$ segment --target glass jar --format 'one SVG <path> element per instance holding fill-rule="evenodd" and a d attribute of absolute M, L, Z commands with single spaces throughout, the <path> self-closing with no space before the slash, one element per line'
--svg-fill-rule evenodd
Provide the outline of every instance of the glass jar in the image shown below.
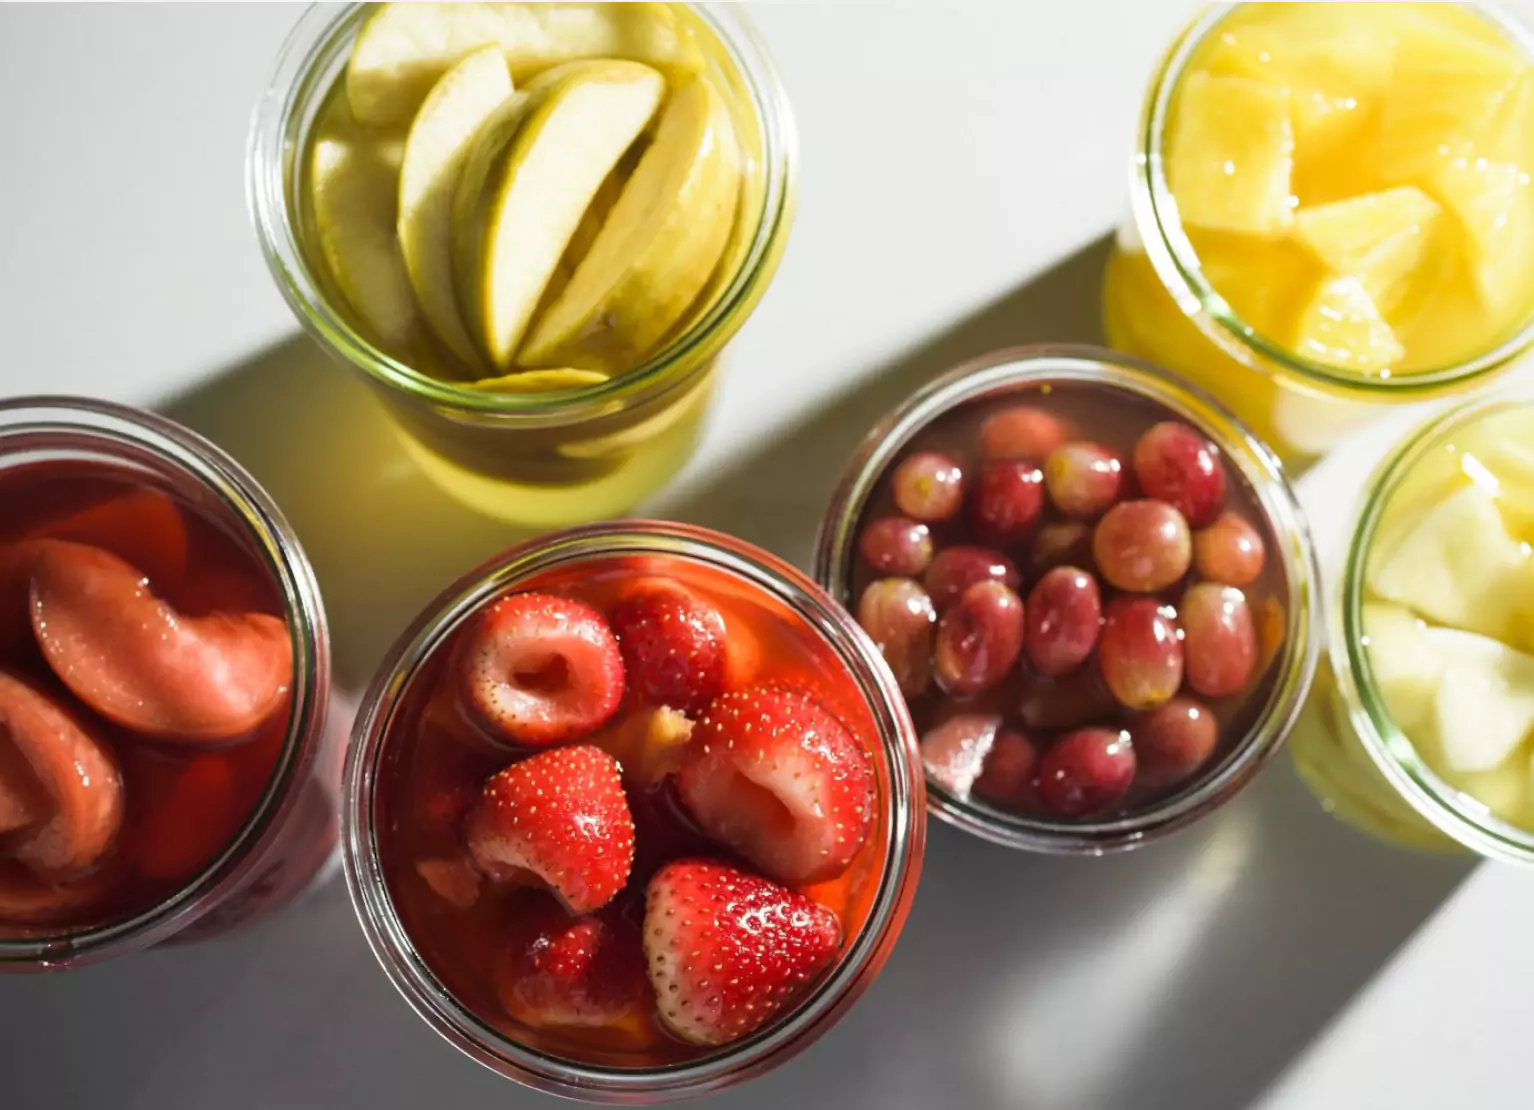
<path fill-rule="evenodd" d="M 689 325 L 642 364 L 599 384 L 543 393 L 496 393 L 437 378 L 389 354 L 358 328 L 314 256 L 316 233 L 304 198 L 308 144 L 317 119 L 347 63 L 352 44 L 372 5 L 313 6 L 300 18 L 282 49 L 273 78 L 254 115 L 247 158 L 247 193 L 253 221 L 274 279 L 304 327 L 322 347 L 359 371 L 392 416 L 405 449 L 442 490 L 482 513 L 526 526 L 548 526 L 621 515 L 663 485 L 688 460 L 698 443 L 721 353 L 765 293 L 786 245 L 796 201 L 797 140 L 787 98 L 754 26 L 737 8 L 720 5 L 672 5 L 702 43 L 708 72 L 729 101 L 743 158 L 741 207 L 723 260 Z"/>
<path fill-rule="evenodd" d="M 1245 321 L 1212 285 L 1182 223 L 1167 180 L 1164 152 L 1171 110 L 1193 58 L 1242 4 L 1213 4 L 1173 44 L 1152 81 L 1142 110 L 1130 182 L 1130 216 L 1119 230 L 1103 279 L 1104 332 L 1111 346 L 1168 367 L 1217 396 L 1294 468 L 1311 462 L 1388 405 L 1423 401 L 1470 389 L 1497 375 L 1534 344 L 1534 302 L 1527 306 L 1530 314 L 1516 331 L 1471 357 L 1419 372 L 1365 376 L 1304 357 Z M 1487 8 L 1484 14 L 1527 54 L 1534 55 L 1534 41 L 1526 29 Z"/>
<path fill-rule="evenodd" d="M 1282 744 L 1305 700 L 1316 665 L 1321 615 L 1315 554 L 1309 527 L 1276 457 L 1215 399 L 1136 359 L 1091 347 L 1039 346 L 997 351 L 956 367 L 910 397 L 870 430 L 853 456 L 824 518 L 817 544 L 815 577 L 837 601 L 850 606 L 860 522 L 881 478 L 926 428 L 961 407 L 1044 396 L 1064 385 L 1119 391 L 1147 401 L 1205 433 L 1244 480 L 1274 542 L 1267 558 L 1282 565 L 1283 643 L 1269 670 L 1267 699 L 1240 740 L 1185 784 L 1119 816 L 1068 821 L 1007 811 L 973 797 L 959 797 L 928 777 L 928 802 L 933 814 L 966 831 L 1009 847 L 1052 853 L 1097 855 L 1138 846 L 1210 814 L 1242 789 Z"/>
<path fill-rule="evenodd" d="M 324 611 L 313 572 L 285 518 L 252 478 L 219 448 L 177 424 L 150 413 L 102 402 L 60 397 L 29 397 L 0 402 L 0 470 L 64 463 L 77 467 L 103 463 L 117 473 L 138 474 L 206 511 L 236 535 L 270 573 L 280 595 L 292 642 L 293 671 L 287 724 L 277 761 L 262 796 L 239 830 L 212 862 L 168 897 L 124 917 L 88 927 L 32 927 L 24 935 L 0 936 L 0 971 L 57 970 L 95 962 L 172 940 L 179 942 L 219 935 L 282 907 L 333 872 L 327 866 L 337 860 L 341 739 L 325 729 L 330 681 L 330 649 Z"/>
<path fill-rule="evenodd" d="M 510 549 L 473 570 L 440 594 L 395 644 L 361 702 L 344 780 L 344 864 L 349 889 L 368 941 L 389 978 L 424 1021 L 465 1054 L 499 1074 L 549 1092 L 598 1103 L 657 1103 L 719 1090 L 763 1073 L 810 1045 L 850 1008 L 882 968 L 901 930 L 917 885 L 925 842 L 923 781 L 913 728 L 893 678 L 876 649 L 847 614 L 800 572 L 765 552 L 725 535 L 686 525 L 644 520 L 586 526 L 552 534 Z M 389 891 L 378 837 L 389 728 L 417 672 L 466 620 L 494 597 L 558 569 L 567 571 L 635 557 L 692 564 L 724 577 L 746 594 L 759 595 L 803 621 L 839 657 L 876 726 L 877 805 L 889 834 L 864 924 L 817 987 L 797 1008 L 752 1036 L 694 1060 L 654 1067 L 596 1066 L 541 1052 L 492 1028 L 449 992 L 427 965 L 407 931 Z"/>
<path fill-rule="evenodd" d="M 1467 456 L 1458 439 L 1488 419 L 1523 414 L 1534 422 L 1534 399 L 1503 395 L 1465 403 L 1430 420 L 1406 437 L 1376 469 L 1365 489 L 1331 601 L 1329 617 L 1330 671 L 1316 686 L 1303 729 L 1297 729 L 1290 748 L 1298 773 L 1327 809 L 1346 822 L 1387 843 L 1430 851 L 1471 852 L 1490 858 L 1534 864 L 1534 832 L 1498 817 L 1488 806 L 1444 778 L 1407 735 L 1392 712 L 1372 660 L 1364 613 L 1371 595 L 1367 577 L 1382 537 L 1393 533 L 1389 519 L 1393 500 L 1431 474 L 1430 489 L 1439 489 L 1436 470 Z M 1414 501 L 1409 508 L 1413 520 L 1424 515 Z"/>

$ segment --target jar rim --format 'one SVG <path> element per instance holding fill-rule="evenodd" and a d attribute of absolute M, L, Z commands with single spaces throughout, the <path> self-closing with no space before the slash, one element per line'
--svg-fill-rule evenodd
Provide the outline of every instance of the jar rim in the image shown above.
<path fill-rule="evenodd" d="M 1451 436 L 1495 415 L 1534 406 L 1534 391 L 1509 388 L 1459 404 L 1420 423 L 1374 469 L 1357 512 L 1331 611 L 1332 626 L 1340 631 L 1341 650 L 1331 652 L 1331 665 L 1349 720 L 1365 750 L 1393 788 L 1414 810 L 1454 841 L 1489 858 L 1534 865 L 1534 832 L 1506 822 L 1443 780 L 1423 759 L 1391 714 L 1374 673 L 1363 620 L 1368 559 L 1393 497 L 1401 491 L 1417 464 L 1445 444 Z"/>
<path fill-rule="evenodd" d="M 1305 357 L 1271 339 L 1244 319 L 1204 275 L 1202 265 L 1183 225 L 1166 176 L 1163 149 L 1173 100 L 1194 54 L 1220 25 L 1246 3 L 1213 3 L 1179 35 L 1158 68 L 1141 115 L 1137 153 L 1131 171 L 1131 217 L 1161 282 L 1211 341 L 1236 360 L 1271 373 L 1276 369 L 1295 374 L 1330 391 L 1387 395 L 1408 401 L 1478 380 L 1495 371 L 1534 346 L 1534 302 L 1525 321 L 1509 335 L 1481 354 L 1431 369 L 1387 376 L 1367 377 Z M 1534 62 L 1534 30 L 1493 4 L 1475 3 L 1468 5 L 1498 28 Z"/>
<path fill-rule="evenodd" d="M 880 970 L 904 923 L 919 878 L 925 843 L 924 780 L 914 730 L 893 676 L 878 651 L 852 618 L 809 578 L 771 554 L 735 538 L 693 525 L 647 520 L 630 520 L 587 525 L 550 533 L 508 549 L 466 573 L 429 603 L 389 650 L 361 702 L 351 738 L 343 782 L 343 865 L 351 900 L 372 951 L 392 983 L 418 1015 L 449 1043 L 491 1070 L 542 1090 L 594 1102 L 667 1101 L 717 1090 L 763 1073 L 806 1047 L 847 1011 Z M 889 795 L 884 801 L 889 832 L 878 890 L 863 926 L 831 971 L 793 1011 L 748 1038 L 695 1061 L 640 1069 L 590 1065 L 528 1048 L 487 1025 L 451 995 L 420 958 L 394 906 L 383 871 L 374 819 L 377 782 L 392 718 L 415 673 L 486 601 L 532 576 L 558 567 L 629 554 L 658 554 L 705 564 L 765 591 L 807 621 L 839 656 L 877 723 L 880 758 L 888 769 Z"/>
<path fill-rule="evenodd" d="M 670 381 L 666 373 L 678 365 L 704 366 L 740 327 L 775 272 L 794 218 L 798 155 L 795 123 L 786 93 L 763 39 L 751 20 L 732 6 L 708 3 L 687 4 L 719 42 L 740 75 L 762 133 L 764 186 L 757 225 L 734 275 L 704 314 L 645 362 L 606 381 L 550 393 L 516 394 L 473 389 L 419 372 L 366 338 L 333 303 L 310 266 L 293 224 L 288 188 L 295 156 L 288 132 L 294 114 L 331 87 L 318 85 L 316 69 L 336 43 L 350 35 L 374 5 L 356 2 L 339 8 L 319 3 L 309 5 L 285 39 L 267 86 L 252 115 L 246 150 L 246 205 L 269 270 L 299 322 L 323 346 L 391 390 L 453 410 L 503 419 L 582 419 L 608 410 L 614 402 L 661 395 L 685 385 L 692 375 Z"/>
<path fill-rule="evenodd" d="M 218 899 L 242 884 L 297 802 L 300 787 L 308 777 L 326 723 L 331 666 L 327 618 L 313 570 L 291 526 L 273 500 L 241 465 L 210 441 L 178 423 L 148 411 L 104 401 L 68 396 L 37 395 L 0 400 L 0 459 L 10 452 L 12 439 L 26 440 L 42 436 L 65 437 L 111 456 L 129 450 L 146 453 L 166 471 L 189 479 L 214 496 L 258 553 L 280 591 L 293 654 L 292 692 L 283 747 L 262 795 L 241 826 L 216 857 L 172 895 L 136 913 L 96 926 L 0 939 L 0 964 L 73 967 L 152 945 L 195 923 Z"/>
<path fill-rule="evenodd" d="M 1055 854 L 1101 854 L 1134 848 L 1198 820 L 1233 797 L 1279 749 L 1300 712 L 1317 666 L 1322 618 L 1317 559 L 1307 519 L 1274 453 L 1211 395 L 1147 362 L 1111 350 L 1081 345 L 1031 345 L 994 351 L 953 367 L 894 408 L 870 430 L 855 451 L 830 502 L 817 539 L 815 578 L 836 600 L 846 606 L 860 516 L 880 477 L 909 442 L 932 422 L 959 405 L 1026 386 L 1066 382 L 1116 389 L 1155 402 L 1208 434 L 1250 486 L 1283 555 L 1287 589 L 1286 634 L 1272 693 L 1252 729 L 1221 763 L 1181 789 L 1130 814 L 1105 820 L 1055 821 L 1007 813 L 951 795 L 936 784 L 928 783 L 928 804 L 934 815 L 972 834 L 1009 847 Z"/>

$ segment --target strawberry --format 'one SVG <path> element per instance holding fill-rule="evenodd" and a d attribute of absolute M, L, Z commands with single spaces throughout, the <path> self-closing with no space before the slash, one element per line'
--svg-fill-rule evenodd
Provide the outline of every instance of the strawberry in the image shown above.
<path fill-rule="evenodd" d="M 283 621 L 262 613 L 221 613 L 188 618 L 155 595 L 138 569 L 103 549 L 50 539 L 37 556 L 31 571 L 31 618 L 35 637 L 50 667 L 85 705 L 117 724 L 156 738 L 195 744 L 232 740 L 248 734 L 284 706 L 293 674 L 289 630 Z"/>
<path fill-rule="evenodd" d="M 582 602 L 547 594 L 527 593 L 507 596 L 485 609 L 460 648 L 457 664 L 466 703 L 484 723 L 505 739 L 525 746 L 547 746 L 581 738 L 601 727 L 618 708 L 625 690 L 624 667 L 617 640 L 601 614 Z"/>
<path fill-rule="evenodd" d="M 539 894 L 518 904 L 506 945 L 495 971 L 495 990 L 507 1014 L 534 1027 L 606 1026 L 639 1013 L 649 998 L 641 940 L 634 926 L 611 915 L 572 917 L 552 900 Z"/>
<path fill-rule="evenodd" d="M 671 863 L 653 877 L 647 891 L 644 924 L 644 951 L 661 1021 L 678 1036 L 695 1044 L 721 1045 L 751 1034 L 795 1001 L 836 957 L 841 943 L 841 927 L 834 913 L 801 895 L 721 863 L 702 860 L 682 860 Z"/>
<path fill-rule="evenodd" d="M 874 773 L 867 750 L 828 709 L 802 689 L 772 684 L 760 684 L 724 694 L 712 702 L 698 723 L 675 779 L 680 797 L 701 828 L 777 880 L 794 885 L 823 881 L 843 871 L 866 840 L 873 817 Z"/>
<path fill-rule="evenodd" d="M 724 689 L 727 661 L 727 633 L 723 618 L 716 609 L 680 585 L 662 578 L 644 581 L 610 611 L 610 621 L 621 647 L 630 686 L 637 697 L 647 704 L 666 706 L 696 715 Z"/>
<path fill-rule="evenodd" d="M 607 753 L 586 744 L 548 751 L 511 765 L 491 777 L 465 822 L 466 839 L 472 860 L 491 880 L 512 883 L 543 882 L 575 913 L 586 913 L 608 903 L 626 883 L 634 856 L 634 824 L 621 783 L 619 766 Z"/>

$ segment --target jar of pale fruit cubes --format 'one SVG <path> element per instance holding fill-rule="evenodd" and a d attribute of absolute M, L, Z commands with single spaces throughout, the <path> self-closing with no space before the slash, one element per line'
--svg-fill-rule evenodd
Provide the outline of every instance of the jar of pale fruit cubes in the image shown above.
<path fill-rule="evenodd" d="M 1291 748 L 1302 776 L 1335 814 L 1388 841 L 1426 848 L 1466 849 L 1491 857 L 1534 863 L 1534 506 L 1534 398 L 1497 397 L 1460 407 L 1430 422 L 1405 440 L 1373 477 L 1346 556 L 1332 613 L 1332 695 L 1312 708 L 1310 723 L 1296 731 Z"/>
<path fill-rule="evenodd" d="M 689 457 L 699 437 L 719 354 L 765 292 L 786 242 L 794 204 L 795 139 L 789 109 L 777 77 L 748 19 L 731 8 L 677 4 L 463 4 L 317 5 L 297 22 L 253 122 L 248 161 L 251 213 L 274 278 L 303 325 L 325 348 L 358 369 L 390 411 L 409 454 L 447 493 L 481 511 L 523 525 L 545 525 L 623 514 L 666 481 Z"/>
<path fill-rule="evenodd" d="M 1212 6 L 1175 44 L 1153 83 L 1143 114 L 1132 186 L 1132 214 L 1110 259 L 1104 290 L 1105 327 L 1112 345 L 1160 362 L 1213 391 L 1291 463 L 1312 459 L 1387 403 L 1418 400 L 1465 388 L 1502 370 L 1534 340 L 1534 56 L 1528 30 L 1473 4 L 1256 3 Z"/>

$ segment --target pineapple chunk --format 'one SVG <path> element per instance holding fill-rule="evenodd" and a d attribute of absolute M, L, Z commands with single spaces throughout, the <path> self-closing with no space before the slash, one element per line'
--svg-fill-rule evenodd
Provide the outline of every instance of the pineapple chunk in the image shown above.
<path fill-rule="evenodd" d="M 1379 171 L 1388 180 L 1402 180 L 1427 172 L 1446 159 L 1457 156 L 1489 130 L 1523 73 L 1520 59 L 1504 42 L 1492 41 L 1431 16 L 1417 16 L 1404 22 L 1399 32 L 1394 72 L 1385 93 L 1379 128 Z"/>
<path fill-rule="evenodd" d="M 1476 152 L 1491 161 L 1512 163 L 1529 173 L 1534 173 L 1534 67 L 1527 67 L 1505 99 L 1497 116 L 1483 140 L 1476 145 Z"/>
<path fill-rule="evenodd" d="M 1425 633 L 1444 664 L 1434 703 L 1433 734 L 1448 770 L 1456 772 L 1482 772 L 1494 770 L 1509 759 L 1534 728 L 1534 658 L 1496 640 L 1456 629 L 1432 628 Z"/>
<path fill-rule="evenodd" d="M 1183 221 L 1191 226 L 1267 235 L 1283 232 L 1294 222 L 1291 180 L 1294 145 L 1286 94 L 1257 81 L 1236 77 L 1220 77 L 1197 71 L 1184 80 L 1166 159 L 1169 183 Z"/>
<path fill-rule="evenodd" d="M 1356 276 L 1381 313 L 1390 314 L 1405 300 L 1430 256 L 1430 245 L 1440 206 L 1418 188 L 1404 186 L 1328 204 L 1303 208 L 1296 213 L 1296 236 L 1332 273 Z"/>
<path fill-rule="evenodd" d="M 1430 718 L 1443 670 L 1441 657 L 1428 637 L 1428 626 L 1408 610 L 1398 605 L 1371 601 L 1364 607 L 1363 622 L 1369 648 L 1369 660 L 1375 682 L 1392 716 L 1402 731 L 1410 735 L 1422 728 Z"/>
<path fill-rule="evenodd" d="M 1235 233 L 1191 230 L 1188 234 L 1207 282 L 1222 296 L 1242 321 L 1264 336 L 1278 337 L 1286 330 L 1321 274 L 1320 268 L 1308 252 L 1292 238 L 1262 239 Z"/>
<path fill-rule="evenodd" d="M 1508 535 L 1492 493 L 1472 483 L 1428 509 L 1398 543 L 1376 552 L 1367 571 L 1367 585 L 1379 597 L 1405 606 L 1434 621 L 1501 640 L 1509 639 L 1534 596 L 1534 573 L 1528 549 Z"/>
<path fill-rule="evenodd" d="M 1507 311 L 1527 302 L 1533 276 L 1530 257 L 1534 255 L 1534 193 L 1529 174 L 1512 163 L 1492 161 L 1464 154 L 1446 161 L 1430 179 L 1429 186 L 1442 200 L 1458 226 L 1479 296 L 1495 312 Z"/>
<path fill-rule="evenodd" d="M 1292 347 L 1303 356 L 1324 364 L 1363 374 L 1374 374 L 1388 369 L 1400 361 L 1406 352 L 1359 279 L 1350 275 L 1324 279 L 1301 311 Z"/>

